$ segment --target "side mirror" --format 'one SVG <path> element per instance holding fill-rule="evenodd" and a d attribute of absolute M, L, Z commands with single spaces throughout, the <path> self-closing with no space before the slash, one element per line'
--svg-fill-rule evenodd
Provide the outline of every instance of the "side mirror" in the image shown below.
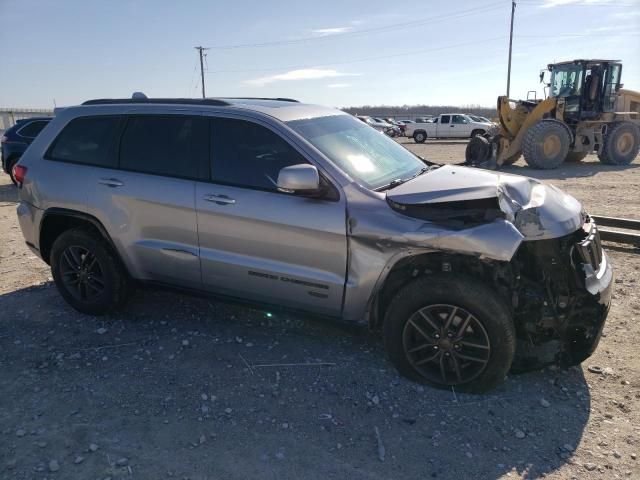
<path fill-rule="evenodd" d="M 545 75 L 547 70 L 542 70 L 541 69 L 539 79 L 540 77 L 540 83 L 545 83 Z"/>
<path fill-rule="evenodd" d="M 282 168 L 279 172 L 277 182 L 277 187 L 279 191 L 290 193 L 296 193 L 311 194 L 320 192 L 320 179 L 318 171 L 315 166 L 308 164 L 299 164 Z"/>

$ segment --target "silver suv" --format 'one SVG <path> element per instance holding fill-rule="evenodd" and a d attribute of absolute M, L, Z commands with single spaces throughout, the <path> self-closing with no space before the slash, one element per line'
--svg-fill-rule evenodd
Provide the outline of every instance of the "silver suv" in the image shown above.
<path fill-rule="evenodd" d="M 61 296 L 78 311 L 100 315 L 122 306 L 135 283 L 166 285 L 261 305 L 277 306 L 358 323 L 380 330 L 392 362 L 404 376 L 437 386 L 455 386 L 467 391 L 482 391 L 499 384 L 510 369 L 521 371 L 553 363 L 575 365 L 591 355 L 598 342 L 610 305 L 612 270 L 593 221 L 582 210 L 579 201 L 555 188 L 526 177 L 427 162 L 355 118 L 340 111 L 283 99 L 213 99 L 201 100 L 136 98 L 120 100 L 94 100 L 60 111 L 28 149 L 14 170 L 21 188 L 18 216 L 27 245 L 49 265 Z"/>

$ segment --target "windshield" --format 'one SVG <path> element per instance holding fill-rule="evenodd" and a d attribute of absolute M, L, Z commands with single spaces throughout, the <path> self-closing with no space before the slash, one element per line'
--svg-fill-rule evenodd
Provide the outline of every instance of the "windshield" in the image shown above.
<path fill-rule="evenodd" d="M 568 65 L 554 66 L 551 79 L 551 89 L 550 96 L 555 97 L 567 97 L 580 95 L 582 84 L 583 67 L 578 64 L 566 64 Z"/>
<path fill-rule="evenodd" d="M 395 180 L 405 180 L 419 173 L 426 166 L 418 157 L 387 136 L 367 126 L 347 115 L 332 116 L 286 122 L 289 126 L 307 140 L 356 181 L 367 188 L 376 189 L 389 185 Z"/>

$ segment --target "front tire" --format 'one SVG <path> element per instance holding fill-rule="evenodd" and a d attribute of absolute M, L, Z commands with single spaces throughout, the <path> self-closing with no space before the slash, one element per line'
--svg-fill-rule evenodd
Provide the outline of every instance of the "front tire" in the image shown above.
<path fill-rule="evenodd" d="M 530 167 L 537 169 L 554 169 L 560 166 L 563 162 L 569 150 L 571 139 L 569 132 L 562 123 L 556 120 L 541 120 L 529 128 L 524 137 L 523 146 L 523 153 L 525 160 Z"/>
<path fill-rule="evenodd" d="M 391 361 L 402 375 L 413 380 L 441 388 L 455 387 L 462 391 L 478 393 L 490 390 L 502 382 L 510 367 L 515 353 L 515 328 L 509 311 L 502 300 L 489 288 L 479 281 L 469 277 L 450 274 L 442 274 L 416 279 L 400 290 L 391 302 L 385 317 L 383 329 L 384 343 Z"/>
<path fill-rule="evenodd" d="M 640 127 L 630 122 L 620 122 L 612 126 L 605 136 L 601 153 L 598 156 L 600 161 L 605 164 L 614 165 L 628 165 L 636 158 L 640 150 Z"/>
<path fill-rule="evenodd" d="M 100 237 L 91 231 L 80 228 L 64 231 L 54 242 L 51 249 L 50 262 L 53 279 L 62 297 L 74 308 L 82 313 L 93 315 L 100 315 L 108 313 L 123 306 L 128 297 L 129 291 L 128 275 L 109 245 Z"/>

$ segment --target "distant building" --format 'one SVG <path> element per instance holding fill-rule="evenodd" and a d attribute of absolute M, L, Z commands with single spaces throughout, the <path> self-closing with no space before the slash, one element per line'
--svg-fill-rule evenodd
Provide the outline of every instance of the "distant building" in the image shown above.
<path fill-rule="evenodd" d="M 11 108 L 4 108 L 0 107 L 0 134 L 15 124 L 17 120 L 33 117 L 46 116 L 53 116 L 53 110 L 41 109 L 33 109 Z"/>

